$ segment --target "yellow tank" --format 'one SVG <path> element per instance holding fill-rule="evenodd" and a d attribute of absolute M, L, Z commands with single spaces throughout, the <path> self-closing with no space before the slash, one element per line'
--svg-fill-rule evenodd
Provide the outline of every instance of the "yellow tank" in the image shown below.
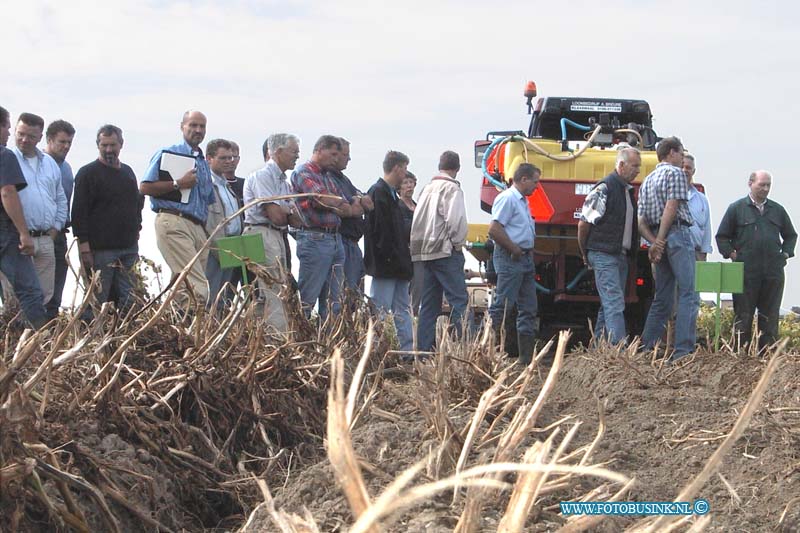
<path fill-rule="evenodd" d="M 532 148 L 522 141 L 509 141 L 503 146 L 504 152 L 503 174 L 508 182 L 521 163 L 526 162 L 534 164 L 542 170 L 542 178 L 547 179 L 591 181 L 598 181 L 614 171 L 617 151 L 613 149 L 590 148 L 577 158 L 567 161 L 555 161 L 537 153 Z M 658 162 L 655 151 L 642 151 L 642 168 L 635 182 L 640 183 L 648 174 L 654 170 Z M 558 156 L 566 156 L 570 153 L 561 151 L 561 143 L 557 141 L 539 139 L 530 140 L 535 143 L 549 153 Z"/>

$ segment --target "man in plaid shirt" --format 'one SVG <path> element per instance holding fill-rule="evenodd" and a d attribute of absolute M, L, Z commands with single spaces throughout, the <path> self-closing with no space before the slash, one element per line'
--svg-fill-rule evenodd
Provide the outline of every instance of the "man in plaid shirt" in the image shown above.
<path fill-rule="evenodd" d="M 684 149 L 680 140 L 674 136 L 662 140 L 656 148 L 659 163 L 654 171 L 648 175 L 639 190 L 638 209 L 640 234 L 651 243 L 649 254 L 650 261 L 655 264 L 656 293 L 650 309 L 642 335 L 642 343 L 645 349 L 652 349 L 661 338 L 672 311 L 677 285 L 678 303 L 675 326 L 675 346 L 670 361 L 674 361 L 693 352 L 695 348 L 696 327 L 695 300 L 695 255 L 691 232 L 692 220 L 688 207 L 688 179 L 682 169 Z"/>
<path fill-rule="evenodd" d="M 319 299 L 326 282 L 329 278 L 329 300 L 335 313 L 339 312 L 345 253 L 339 229 L 342 217 L 350 216 L 356 207 L 347 202 L 340 188 L 330 174 L 339 158 L 342 147 L 340 138 L 330 135 L 322 135 L 315 145 L 311 159 L 297 168 L 291 176 L 292 191 L 297 194 L 310 193 L 325 195 L 324 198 L 313 197 L 301 198 L 296 201 L 298 215 L 303 225 L 297 229 L 296 236 L 299 265 L 298 287 L 306 316 L 310 316 L 311 311 Z M 327 315 L 327 305 L 321 305 L 318 311 L 323 322 Z"/>

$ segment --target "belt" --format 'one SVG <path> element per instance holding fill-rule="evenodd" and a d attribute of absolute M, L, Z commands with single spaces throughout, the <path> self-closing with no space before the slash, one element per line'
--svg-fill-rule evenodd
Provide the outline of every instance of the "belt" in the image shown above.
<path fill-rule="evenodd" d="M 690 227 L 694 224 L 692 224 L 681 219 L 680 219 L 673 221 L 673 226 L 677 226 Z M 655 231 L 657 232 L 660 227 L 660 223 L 655 225 L 651 225 L 650 228 Z"/>
<path fill-rule="evenodd" d="M 302 227 L 299 231 L 306 231 L 319 233 L 330 234 L 334 235 L 339 233 L 338 227 L 334 228 L 314 227 L 315 228 L 309 227 Z"/>
<path fill-rule="evenodd" d="M 183 218 L 195 224 L 200 226 L 204 226 L 204 223 L 195 217 L 191 215 L 186 214 L 180 211 L 175 209 L 166 208 L 162 208 L 155 211 L 158 213 L 164 213 L 169 214 Z"/>
<path fill-rule="evenodd" d="M 288 232 L 288 228 L 282 228 L 270 222 L 266 222 L 264 223 L 245 223 L 245 227 L 267 227 L 274 230 L 284 233 Z"/>
<path fill-rule="evenodd" d="M 30 236 L 35 237 L 40 237 L 49 235 L 49 231 L 35 230 L 30 230 L 29 232 Z"/>

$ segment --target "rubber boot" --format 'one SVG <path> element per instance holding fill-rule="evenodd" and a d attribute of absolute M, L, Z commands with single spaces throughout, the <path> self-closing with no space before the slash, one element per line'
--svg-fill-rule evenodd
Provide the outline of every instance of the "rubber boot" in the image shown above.
<path fill-rule="evenodd" d="M 531 363 L 536 340 L 536 336 L 532 335 L 517 334 L 519 355 L 518 362 L 519 364 L 527 367 Z"/>

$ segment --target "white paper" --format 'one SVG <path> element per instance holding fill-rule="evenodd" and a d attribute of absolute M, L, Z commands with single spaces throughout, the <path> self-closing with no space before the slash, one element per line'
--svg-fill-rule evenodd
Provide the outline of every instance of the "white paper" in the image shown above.
<path fill-rule="evenodd" d="M 169 173 L 173 181 L 182 177 L 189 171 L 195 168 L 195 158 L 191 156 L 187 156 L 165 152 L 161 156 L 160 170 L 164 171 Z M 181 203 L 188 203 L 191 191 L 191 188 L 181 188 Z"/>

